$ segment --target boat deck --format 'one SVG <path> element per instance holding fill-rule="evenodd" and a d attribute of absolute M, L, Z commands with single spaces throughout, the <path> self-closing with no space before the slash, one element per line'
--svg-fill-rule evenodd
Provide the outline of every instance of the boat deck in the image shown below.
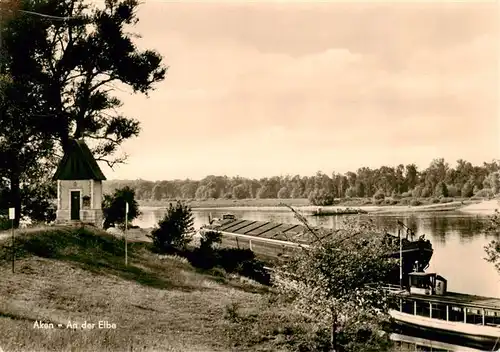
<path fill-rule="evenodd" d="M 220 222 L 216 225 L 214 225 L 208 227 L 219 231 L 268 239 L 295 242 L 306 244 L 312 244 L 317 240 L 314 235 L 310 234 L 304 225 L 279 223 L 275 222 L 258 221 L 235 219 L 229 219 Z M 333 234 L 332 229 L 321 229 L 321 237 L 327 237 Z"/>
<path fill-rule="evenodd" d="M 262 221 L 258 221 L 237 219 L 227 219 L 206 227 L 208 229 L 213 229 L 218 231 L 240 235 L 253 236 L 259 238 L 292 242 L 304 245 L 310 245 L 321 239 L 325 239 L 333 235 L 337 231 L 326 228 L 315 228 L 317 236 L 310 233 L 304 225 Z M 419 246 L 416 243 L 414 247 Z M 391 235 L 396 239 L 396 236 Z M 407 242 L 404 238 L 403 241 Z"/>
<path fill-rule="evenodd" d="M 446 304 L 451 305 L 456 304 L 470 307 L 500 310 L 500 298 L 490 297 L 485 297 L 460 293 L 452 292 L 448 292 L 444 295 L 427 295 L 411 294 L 406 296 L 407 298 L 414 299 L 423 300 L 434 303 L 439 304 Z"/>

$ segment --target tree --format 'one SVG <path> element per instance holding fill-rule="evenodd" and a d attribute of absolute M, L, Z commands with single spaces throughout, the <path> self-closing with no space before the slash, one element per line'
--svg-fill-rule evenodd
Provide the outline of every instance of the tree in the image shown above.
<path fill-rule="evenodd" d="M 18 87 L 15 101 L 9 100 L 7 106 L 12 111 L 21 108 L 28 119 L 21 120 L 21 128 L 11 123 L 13 133 L 25 130 L 30 132 L 30 138 L 24 138 L 11 154 L 16 155 L 24 148 L 33 146 L 32 135 L 43 134 L 42 143 L 59 142 L 44 145 L 42 151 L 50 151 L 52 155 L 61 155 L 72 138 L 84 138 L 90 141 L 95 158 L 112 166 L 126 159 L 126 155 L 114 156 L 123 141 L 138 135 L 140 130 L 138 121 L 120 114 L 121 101 L 112 94 L 118 83 L 123 87 L 129 87 L 132 91 L 146 94 L 153 89 L 154 84 L 164 79 L 166 71 L 159 54 L 151 50 L 140 51 L 133 42 L 132 35 L 127 32 L 127 27 L 135 25 L 138 20 L 136 15 L 139 2 L 135 0 L 106 0 L 103 7 L 99 7 L 94 3 L 83 0 L 62 0 L 20 1 L 20 9 L 49 16 L 71 18 L 63 21 L 19 12 L 10 19 L 2 31 L 4 40 L 3 55 L 7 57 L 6 69 L 13 82 L 25 82 L 28 87 Z M 20 182 L 26 168 L 23 164 L 11 166 L 11 185 L 12 201 L 16 208 L 20 208 Z"/>
<path fill-rule="evenodd" d="M 493 240 L 484 248 L 487 255 L 486 260 L 494 265 L 500 275 L 500 240 Z M 488 231 L 498 235 L 500 232 L 500 214 L 497 208 L 494 214 L 490 219 L 490 223 L 487 229 Z"/>
<path fill-rule="evenodd" d="M 126 203 L 129 203 L 128 220 L 130 222 L 140 216 L 139 205 L 135 198 L 135 190 L 127 186 L 123 188 L 115 190 L 114 195 L 104 195 L 104 199 L 102 203 L 102 207 L 104 216 L 104 228 L 108 228 L 114 225 L 118 225 L 123 228 L 125 224 L 125 217 Z"/>
<path fill-rule="evenodd" d="M 249 194 L 248 189 L 244 184 L 239 184 L 234 187 L 232 191 L 232 195 L 234 199 L 244 199 L 249 198 Z"/>
<path fill-rule="evenodd" d="M 175 205 L 171 202 L 164 217 L 158 224 L 158 226 L 148 236 L 153 240 L 153 244 L 156 249 L 161 252 L 170 252 L 176 250 L 183 250 L 187 244 L 191 240 L 188 236 L 189 234 L 194 232 L 194 220 L 191 208 L 180 201 L 177 201 Z"/>
<path fill-rule="evenodd" d="M 387 255 L 394 250 L 387 242 L 383 234 L 375 231 L 371 223 L 363 223 L 357 226 L 355 222 L 346 221 L 344 228 L 328 239 L 317 240 L 310 248 L 303 248 L 292 256 L 291 260 L 282 267 L 275 280 L 281 295 L 293 302 L 296 309 L 306 317 L 315 322 L 321 331 L 330 331 L 330 351 L 351 351 L 358 350 L 383 351 L 387 346 L 387 338 L 378 338 L 381 324 L 388 319 L 387 313 L 390 300 L 382 286 L 389 274 L 398 265 Z M 316 230 L 309 231 L 317 238 L 321 238 L 323 234 Z M 359 339 L 360 331 L 364 334 L 364 338 Z M 299 220 L 306 222 L 299 215 Z"/>
<path fill-rule="evenodd" d="M 472 197 L 474 188 L 473 182 L 469 181 L 467 181 L 463 186 L 461 190 L 461 196 L 464 197 Z"/>
<path fill-rule="evenodd" d="M 435 195 L 438 197 L 448 197 L 449 191 L 448 193 L 448 188 L 445 182 L 441 181 L 437 184 L 435 191 Z"/>
<path fill-rule="evenodd" d="M 322 206 L 326 206 L 331 205 L 334 203 L 334 199 L 333 194 L 323 189 L 316 189 L 311 192 L 308 198 L 311 204 L 313 205 Z"/>
<path fill-rule="evenodd" d="M 281 199 L 286 199 L 290 198 L 290 193 L 287 187 L 282 187 L 278 192 L 277 196 Z"/>

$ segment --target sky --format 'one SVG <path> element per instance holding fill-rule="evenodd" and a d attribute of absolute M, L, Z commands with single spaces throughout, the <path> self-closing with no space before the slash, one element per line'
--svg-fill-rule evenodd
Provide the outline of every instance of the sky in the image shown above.
<path fill-rule="evenodd" d="M 200 179 L 208 175 L 259 177 L 290 174 L 311 175 L 320 170 L 328 174 L 370 167 L 415 163 L 423 169 L 435 158 L 443 157 L 453 165 L 461 158 L 476 164 L 500 158 L 499 71 L 499 46 L 498 5 L 494 3 L 422 2 L 418 3 L 288 2 L 170 2 L 158 0 L 145 0 L 138 13 L 140 21 L 132 31 L 142 35 L 137 45 L 160 52 L 169 68 L 167 76 L 148 97 L 118 92 L 124 103 L 124 113 L 141 121 L 141 135 L 124 143 L 121 150 L 129 155 L 128 164 L 103 170 L 109 179 Z"/>

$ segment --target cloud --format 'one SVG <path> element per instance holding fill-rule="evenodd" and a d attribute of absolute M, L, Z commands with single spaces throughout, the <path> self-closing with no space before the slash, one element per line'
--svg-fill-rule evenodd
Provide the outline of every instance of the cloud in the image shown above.
<path fill-rule="evenodd" d="M 140 46 L 157 48 L 164 56 L 169 68 L 167 78 L 147 100 L 141 97 L 126 97 L 126 112 L 141 119 L 144 129 L 140 139 L 126 144 L 129 151 L 162 148 L 189 160 L 203 162 L 210 150 L 223 165 L 225 159 L 236 165 L 242 157 L 267 167 L 271 164 L 283 165 L 281 160 L 294 161 L 298 153 L 327 157 L 334 149 L 344 164 L 356 157 L 358 166 L 363 162 L 362 150 L 378 154 L 367 159 L 374 160 L 421 153 L 444 152 L 465 153 L 464 140 L 491 150 L 498 128 L 498 36 L 488 8 L 442 5 L 417 9 L 413 6 L 377 6 L 366 9 L 349 5 L 333 7 L 302 5 L 303 12 L 254 6 L 245 18 L 240 7 L 199 7 L 154 3 L 140 30 L 144 37 Z M 297 162 L 312 165 L 320 160 L 306 157 Z M 325 13 L 333 16 L 327 23 Z"/>

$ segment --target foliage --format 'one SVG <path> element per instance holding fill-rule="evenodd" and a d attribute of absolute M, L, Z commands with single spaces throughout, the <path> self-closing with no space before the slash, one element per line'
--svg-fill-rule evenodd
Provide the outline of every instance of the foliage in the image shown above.
<path fill-rule="evenodd" d="M 493 240 L 485 247 L 485 251 L 487 255 L 486 260 L 491 263 L 495 265 L 495 267 L 500 275 L 500 240 Z M 487 231 L 500 236 L 500 212 L 496 208 L 493 215 L 490 219 L 490 223 L 487 229 Z"/>
<path fill-rule="evenodd" d="M 440 181 L 436 187 L 435 194 L 438 197 L 448 197 L 449 194 L 447 185 L 446 184 L 444 181 Z"/>
<path fill-rule="evenodd" d="M 498 194 L 500 182 L 500 164 L 497 160 L 478 167 L 460 159 L 455 168 L 451 167 L 442 159 L 435 159 L 427 169 L 420 170 L 413 164 L 394 167 L 383 166 L 377 169 L 361 168 L 354 172 L 350 171 L 344 174 L 335 173 L 328 175 L 319 172 L 313 176 L 285 176 L 256 179 L 210 175 L 201 180 L 147 181 L 143 180 L 129 181 L 109 181 L 104 184 L 110 189 L 128 185 L 136 189 L 138 198 L 142 200 L 183 199 L 205 199 L 220 198 L 232 193 L 233 199 L 252 198 L 307 198 L 319 205 L 332 204 L 333 199 L 364 197 L 373 198 L 377 192 L 377 197 L 392 195 L 393 199 L 415 197 L 459 197 L 465 185 L 465 194 L 472 195 L 476 186 L 476 192 L 480 195 L 483 188 L 491 189 L 494 194 Z"/>
<path fill-rule="evenodd" d="M 461 190 L 461 193 L 462 197 L 472 197 L 474 193 L 474 186 L 472 182 L 468 181 L 464 184 L 464 185 Z"/>
<path fill-rule="evenodd" d="M 200 249 L 208 251 L 212 251 L 214 249 L 214 245 L 220 244 L 222 241 L 222 235 L 220 232 L 216 231 L 205 231 L 202 236 L 200 242 Z"/>
<path fill-rule="evenodd" d="M 56 219 L 56 208 L 57 187 L 55 182 L 36 183 L 32 182 L 31 184 L 25 185 L 21 190 L 22 200 L 22 215 L 28 217 L 32 222 L 49 223 Z"/>
<path fill-rule="evenodd" d="M 383 190 L 379 190 L 374 194 L 373 198 L 378 200 L 382 200 L 385 199 L 385 195 Z"/>
<path fill-rule="evenodd" d="M 163 219 L 159 221 L 158 226 L 153 230 L 149 236 L 152 240 L 155 249 L 161 252 L 171 252 L 175 250 L 184 250 L 191 239 L 188 235 L 194 232 L 194 218 L 190 207 L 177 200 L 176 205 L 171 202 Z"/>
<path fill-rule="evenodd" d="M 321 206 L 325 206 L 332 205 L 334 202 L 333 194 L 332 193 L 328 193 L 326 190 L 322 189 L 315 189 L 310 193 L 308 198 L 311 204 L 314 205 Z"/>
<path fill-rule="evenodd" d="M 389 296 L 382 288 L 387 277 L 397 264 L 393 259 L 389 259 L 388 254 L 395 250 L 386 241 L 382 232 L 377 232 L 370 222 L 357 224 L 352 220 L 346 219 L 344 227 L 332 238 L 315 242 L 311 247 L 298 252 L 277 274 L 275 280 L 280 293 L 287 299 L 292 300 L 296 309 L 316 323 L 319 330 L 330 331 L 330 348 L 334 351 L 359 351 L 363 350 L 378 351 L 384 350 L 389 342 L 384 338 L 379 337 L 381 326 L 388 321 Z M 321 238 L 321 232 L 314 235 Z M 300 217 L 300 221 L 306 221 Z"/>
<path fill-rule="evenodd" d="M 8 216 L 4 215 L 0 215 L 0 231 L 2 231 L 7 230 L 11 228 L 11 220 L 9 220 Z"/>
<path fill-rule="evenodd" d="M 139 121 L 121 115 L 118 109 L 123 103 L 112 93 L 118 84 L 133 91 L 146 94 L 153 89 L 154 84 L 164 79 L 166 71 L 159 54 L 151 50 L 139 50 L 133 41 L 133 35 L 127 30 L 138 22 L 137 13 L 139 2 L 135 0 L 109 0 L 100 5 L 84 0 L 48 0 L 43 1 L 19 1 L 21 11 L 10 11 L 11 15 L 0 27 L 3 44 L 0 50 L 2 76 L 10 79 L 2 79 L 0 99 L 1 120 L 0 125 L 0 178 L 9 178 L 10 187 L 10 202 L 20 213 L 22 201 L 21 190 L 23 183 L 34 179 L 29 172 L 38 169 L 41 163 L 53 165 L 52 159 L 58 159 L 68 145 L 71 138 L 83 138 L 88 140 L 96 159 L 107 162 L 111 166 L 126 159 L 126 155 L 114 156 L 122 142 L 139 134 Z M 48 16 L 72 18 L 66 21 L 52 20 Z"/>
<path fill-rule="evenodd" d="M 112 226 L 118 225 L 123 229 L 125 225 L 125 217 L 126 203 L 129 203 L 128 220 L 130 222 L 140 216 L 139 206 L 135 198 L 135 192 L 136 191 L 127 186 L 120 189 L 118 189 L 111 195 L 106 194 L 103 199 L 102 206 L 104 217 L 104 228 L 106 229 Z"/>

